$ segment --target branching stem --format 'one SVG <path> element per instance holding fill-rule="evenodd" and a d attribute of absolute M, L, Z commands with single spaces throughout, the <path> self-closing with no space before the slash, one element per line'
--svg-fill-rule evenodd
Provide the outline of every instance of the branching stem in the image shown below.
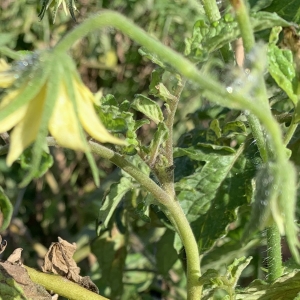
<path fill-rule="evenodd" d="M 188 300 L 197 300 L 201 298 L 202 287 L 199 282 L 199 279 L 201 275 L 200 270 L 200 262 L 198 248 L 196 241 L 188 221 L 179 203 L 158 185 L 139 169 L 132 164 L 121 155 L 106 147 L 94 142 L 89 142 L 92 153 L 109 160 L 133 177 L 138 182 L 153 195 L 158 202 L 163 206 L 162 208 L 169 219 L 173 224 L 181 238 L 187 257 L 187 282 Z M 50 146 L 56 145 L 54 138 L 48 137 L 46 143 Z"/>

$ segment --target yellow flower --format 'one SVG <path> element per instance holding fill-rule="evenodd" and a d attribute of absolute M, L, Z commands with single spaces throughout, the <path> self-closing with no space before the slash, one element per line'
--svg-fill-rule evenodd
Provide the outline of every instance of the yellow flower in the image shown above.
<path fill-rule="evenodd" d="M 82 128 L 93 138 L 100 142 L 105 142 L 117 144 L 125 144 L 125 142 L 111 135 L 105 128 L 99 119 L 94 109 L 94 96 L 89 90 L 81 81 L 71 60 L 66 54 L 64 60 L 72 63 L 70 67 L 67 63 L 59 69 L 63 73 L 55 74 L 51 73 L 42 84 L 39 90 L 30 100 L 19 106 L 11 113 L 0 120 L 0 134 L 14 128 L 11 133 L 10 138 L 11 142 L 7 159 L 7 165 L 10 166 L 30 144 L 36 140 L 40 129 L 43 125 L 42 123 L 44 112 L 47 108 L 47 97 L 52 93 L 51 88 L 57 84 L 57 93 L 53 92 L 55 97 L 54 106 L 49 109 L 50 113 L 47 126 L 51 134 L 56 140 L 59 145 L 76 150 L 80 150 L 85 152 L 89 151 L 88 144 L 83 134 Z M 0 103 L 0 113 L 16 100 L 24 91 L 29 83 L 23 78 L 19 87 L 11 91 L 9 89 Z M 6 78 L 4 73 L 0 71 L 0 86 L 4 86 L 8 87 L 8 82 L 14 83 Z M 55 84 L 51 83 L 52 76 L 57 76 Z M 69 76 L 70 81 L 65 78 Z M 55 71 L 60 67 L 56 67 Z M 8 72 L 6 68 L 4 72 Z"/>

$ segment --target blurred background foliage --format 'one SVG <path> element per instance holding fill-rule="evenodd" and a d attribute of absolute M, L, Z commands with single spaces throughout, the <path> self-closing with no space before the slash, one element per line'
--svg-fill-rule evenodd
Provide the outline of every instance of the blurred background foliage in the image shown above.
<path fill-rule="evenodd" d="M 54 163 L 44 176 L 35 180 L 27 188 L 19 189 L 18 184 L 26 172 L 17 162 L 10 168 L 6 168 L 5 157 L 0 156 L 0 184 L 14 205 L 13 221 L 3 235 L 8 242 L 8 247 L 3 257 L 17 247 L 24 248 L 22 256 L 26 265 L 39 268 L 47 249 L 59 236 L 70 242 L 76 242 L 78 249 L 74 257 L 80 267 L 82 276 L 89 275 L 99 288 L 101 294 L 116 299 L 185 299 L 184 253 L 180 248 L 162 213 L 155 207 L 142 206 L 147 196 L 143 190 L 133 188 L 121 199 L 107 229 L 102 231 L 99 238 L 96 234 L 96 223 L 101 202 L 111 185 L 120 181 L 122 173 L 109 162 L 100 158 L 96 158 L 101 177 L 100 188 L 95 187 L 89 166 L 83 154 L 64 149 L 51 147 Z M 148 95 L 152 71 L 158 68 L 149 60 L 144 58 L 138 51 L 140 47 L 114 28 L 106 28 L 90 34 L 73 46 L 71 52 L 83 80 L 92 92 L 104 95 L 112 94 L 119 104 L 125 100 L 132 101 L 135 94 Z M 174 142 L 183 148 L 207 142 L 224 147 L 238 148 L 244 141 L 251 146 L 239 161 L 244 166 L 230 171 L 237 176 L 231 182 L 222 184 L 224 190 L 228 189 L 227 184 L 241 184 L 238 172 L 248 172 L 247 180 L 253 177 L 259 160 L 256 146 L 248 135 L 249 130 L 245 125 L 245 119 L 240 113 L 212 105 L 204 99 L 192 83 L 187 82 L 177 112 L 174 133 Z M 182 53 L 185 49 L 185 39 L 192 37 L 193 27 L 198 19 L 206 19 L 200 1 L 194 0 L 111 0 L 77 0 L 76 20 L 79 24 L 90 15 L 102 9 L 110 9 L 120 12 L 165 44 Z M 41 21 L 38 17 L 40 9 L 34 0 L 1 0 L 0 5 L 0 46 L 5 46 L 17 51 L 22 50 L 32 51 L 44 49 L 54 46 L 64 34 L 76 26 L 74 20 L 59 9 L 54 25 L 49 9 Z M 262 243 L 256 248 L 261 239 L 254 239 L 247 247 L 241 248 L 239 241 L 243 233 L 243 228 L 250 216 L 250 206 L 233 202 L 223 229 L 225 238 L 218 240 L 220 236 L 207 238 L 203 243 L 204 250 L 210 249 L 217 240 L 216 246 L 203 259 L 203 269 L 213 268 L 220 270 L 238 256 L 250 253 L 254 258 L 250 266 L 242 277 L 241 284 L 246 284 L 252 278 L 258 278 L 263 275 L 258 266 L 264 258 Z M 204 72 L 213 72 L 219 79 L 236 76 L 230 70 L 232 61 L 220 72 L 220 61 L 223 68 L 222 54 L 216 50 L 203 65 Z M 175 172 L 176 182 L 203 166 L 203 162 L 178 157 Z M 272 92 L 274 107 L 279 114 L 290 110 L 286 96 L 273 87 Z M 143 144 L 147 144 L 152 140 L 155 127 L 153 122 L 141 127 L 137 133 Z M 251 202 L 251 191 L 243 189 L 233 196 L 243 196 L 243 204 Z M 165 84 L 171 87 L 174 81 L 174 74 L 165 71 L 163 78 Z M 258 1 L 252 5 L 258 10 L 266 9 L 273 1 Z M 222 14 L 226 11 L 227 1 L 218 1 Z M 258 36 L 266 41 L 269 32 L 262 32 Z M 291 11 L 281 6 L 279 10 L 285 14 Z M 205 155 L 213 155 L 217 150 L 210 149 Z M 297 145 L 299 138 L 294 138 L 293 145 Z M 183 202 L 190 196 L 184 193 Z M 180 260 L 175 249 L 180 250 Z M 135 112 L 138 119 L 143 116 Z M 270 86 L 275 83 L 269 78 Z M 209 206 L 202 212 L 209 212 Z M 136 209 L 141 202 L 141 210 Z M 220 207 L 222 215 L 225 208 Z M 215 222 L 213 213 L 211 222 Z M 236 223 L 238 213 L 240 217 Z"/>

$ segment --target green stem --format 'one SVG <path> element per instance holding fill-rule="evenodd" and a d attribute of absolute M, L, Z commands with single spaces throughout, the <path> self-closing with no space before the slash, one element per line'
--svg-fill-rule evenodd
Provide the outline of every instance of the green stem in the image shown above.
<path fill-rule="evenodd" d="M 213 23 L 219 20 L 221 17 L 217 4 L 215 0 L 201 0 L 202 3 L 205 11 L 206 15 L 211 23 Z"/>
<path fill-rule="evenodd" d="M 244 0 L 230 0 L 231 4 L 233 7 L 235 11 L 236 15 L 236 20 L 237 20 L 243 41 L 243 45 L 246 53 L 248 53 L 252 48 L 255 44 L 255 40 L 247 8 L 245 4 Z"/>
<path fill-rule="evenodd" d="M 245 109 L 257 116 L 266 129 L 272 140 L 275 151 L 277 155 L 276 159 L 281 162 L 286 162 L 285 152 L 282 146 L 282 134 L 279 126 L 272 116 L 269 109 L 265 110 L 255 101 L 251 98 L 245 96 L 243 92 L 235 91 L 231 93 L 222 85 L 214 79 L 200 72 L 194 64 L 180 54 L 169 48 L 153 38 L 140 28 L 125 17 L 118 13 L 110 11 L 104 11 L 91 17 L 78 26 L 61 40 L 54 49 L 54 51 L 67 51 L 77 40 L 94 31 L 106 26 L 113 26 L 129 36 L 135 41 L 145 47 L 151 52 L 159 56 L 163 60 L 170 65 L 187 78 L 197 83 L 200 87 L 209 92 L 211 96 L 211 100 L 219 104 L 236 109 Z"/>
<path fill-rule="evenodd" d="M 267 228 L 267 251 L 268 273 L 267 278 L 270 283 L 272 283 L 273 282 L 282 275 L 282 265 L 281 244 L 281 238 L 277 225 L 274 223 L 272 226 Z"/>
<path fill-rule="evenodd" d="M 1 46 L 3 47 L 0 47 L 0 53 L 1 53 L 6 56 L 12 59 L 17 60 L 22 58 L 22 55 L 21 54 L 17 52 L 12 50 L 9 48 L 5 46 Z"/>
<path fill-rule="evenodd" d="M 198 248 L 196 241 L 188 221 L 177 200 L 176 201 L 166 192 L 155 183 L 146 175 L 128 161 L 122 156 L 103 146 L 93 142 L 89 142 L 92 152 L 100 156 L 109 160 L 129 174 L 141 184 L 146 189 L 166 208 L 165 212 L 167 216 L 177 229 L 179 235 L 186 250 L 187 256 L 187 299 L 192 300 L 201 298 L 202 287 L 199 283 L 199 279 L 201 275 L 200 270 L 200 264 Z"/>
<path fill-rule="evenodd" d="M 251 51 L 255 44 L 255 40 L 248 11 L 244 1 L 242 0 L 230 0 L 231 3 L 235 11 L 236 15 L 236 19 L 238 23 L 242 38 L 243 42 L 243 46 L 246 54 Z M 255 139 L 262 158 L 264 162 L 267 162 L 270 155 L 272 155 L 272 152 L 266 142 L 264 134 L 260 124 L 256 116 L 250 114 L 247 118 L 254 138 Z M 269 110 L 269 107 L 267 93 L 264 81 L 263 75 L 259 76 L 260 87 L 256 91 L 256 96 L 264 106 L 262 106 L 262 109 Z"/>
<path fill-rule="evenodd" d="M 172 198 L 172 197 L 145 174 L 128 161 L 121 155 L 99 144 L 90 141 L 89 144 L 92 152 L 103 158 L 107 159 L 119 167 L 130 175 L 154 196 L 157 201 L 163 206 L 163 209 L 169 219 L 177 230 L 180 237 L 185 248 L 187 257 L 187 300 L 197 300 L 201 298 L 202 287 L 199 283 L 199 279 L 201 275 L 200 270 L 200 264 L 198 248 L 196 241 L 188 221 L 178 202 Z M 47 137 L 47 143 L 49 146 L 53 146 L 57 145 L 54 138 Z"/>
<path fill-rule="evenodd" d="M 75 283 L 70 281 L 65 278 L 58 275 L 43 273 L 31 268 L 27 266 L 24 266 L 26 269 L 32 281 L 44 287 L 49 291 L 53 291 L 55 293 L 59 294 L 59 295 L 71 300 L 109 300 L 109 299 L 88 290 Z"/>
<path fill-rule="evenodd" d="M 179 81 L 175 91 L 174 95 L 176 99 L 170 101 L 168 111 L 167 118 L 165 123 L 168 129 L 168 139 L 166 140 L 165 151 L 165 155 L 167 159 L 168 163 L 168 167 L 173 168 L 173 134 L 174 120 L 177 109 L 181 94 L 185 85 L 186 79 Z M 165 169 L 164 172 L 166 173 L 164 177 L 159 179 L 164 188 L 168 193 L 170 195 L 175 199 L 175 195 L 173 169 L 171 170 Z M 168 175 L 172 173 L 172 176 Z"/>
<path fill-rule="evenodd" d="M 251 114 L 247 116 L 247 120 L 248 120 L 251 131 L 256 143 L 260 153 L 261 159 L 262 157 L 263 162 L 267 162 L 268 160 L 268 153 L 266 145 L 265 136 L 264 138 L 263 130 L 260 123 L 258 119 L 255 115 Z"/>
<path fill-rule="evenodd" d="M 268 268 L 268 278 L 270 282 L 272 282 L 282 275 L 282 264 L 281 249 L 280 234 L 275 221 L 272 226 L 267 228 L 267 246 L 268 250 L 267 254 L 269 263 Z M 235 11 L 237 20 L 243 41 L 243 45 L 246 53 L 250 53 L 255 45 L 255 40 L 248 11 L 244 0 L 230 0 L 231 3 Z M 256 116 L 252 115 L 248 115 L 248 120 L 253 136 L 255 139 L 263 161 L 265 163 L 274 157 L 274 153 L 272 149 L 272 145 L 265 139 L 264 133 Z M 270 112 L 269 104 L 265 82 L 263 77 L 263 73 L 261 70 L 258 80 L 260 84 L 256 89 L 256 93 L 255 97 L 260 101 L 262 110 Z M 254 68 L 262 68 L 258 64 Z M 281 145 L 282 150 L 284 149 Z"/>

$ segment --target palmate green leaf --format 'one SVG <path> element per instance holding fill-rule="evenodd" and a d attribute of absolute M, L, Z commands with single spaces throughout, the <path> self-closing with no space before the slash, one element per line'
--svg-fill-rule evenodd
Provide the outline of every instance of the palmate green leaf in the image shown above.
<path fill-rule="evenodd" d="M 177 182 L 175 187 L 178 192 L 178 198 L 189 221 L 192 222 L 196 220 L 199 216 L 207 211 L 210 205 L 210 201 L 214 198 L 219 187 L 228 174 L 236 158 L 234 149 L 227 147 L 223 147 L 219 146 L 219 149 L 213 149 L 217 146 L 208 144 L 198 144 L 198 147 L 180 148 L 174 148 L 174 158 L 177 158 L 187 156 L 192 160 L 198 161 L 204 163 L 204 166 L 196 168 L 195 172 L 190 175 L 183 178 L 178 182 Z M 183 161 L 180 159 L 175 160 L 175 171 L 176 169 L 176 165 L 180 165 Z"/>
<path fill-rule="evenodd" d="M 250 202 L 252 189 L 249 188 L 251 180 L 254 176 L 255 170 L 251 162 L 242 155 L 242 148 L 236 152 L 232 148 L 213 145 L 198 144 L 197 147 L 184 148 L 175 150 L 175 157 L 186 155 L 191 159 L 200 161 L 202 165 L 198 166 L 194 164 L 193 168 L 186 160 L 186 156 L 176 160 L 175 165 L 185 164 L 188 169 L 195 168 L 193 173 L 183 178 L 175 185 L 178 192 L 178 198 L 189 221 L 190 221 L 201 252 L 209 250 L 218 239 L 226 234 L 228 225 L 237 218 L 237 214 L 236 209 L 240 206 Z"/>
<path fill-rule="evenodd" d="M 272 284 L 268 284 L 261 280 L 256 280 L 251 283 L 246 289 L 237 293 L 236 298 L 238 300 L 275 300 L 273 299 L 280 300 L 292 300 L 297 299 L 296 297 L 300 295 L 300 274 L 299 270 L 295 270 L 295 271 L 288 273 L 284 275 L 278 279 Z"/>
<path fill-rule="evenodd" d="M 10 201 L 6 195 L 5 195 L 4 191 L 0 185 L 0 232 L 4 231 L 8 226 L 11 220 L 12 215 L 13 211 L 13 207 Z"/>
<path fill-rule="evenodd" d="M 122 177 L 119 183 L 112 184 L 108 193 L 103 200 L 103 203 L 101 207 L 98 215 L 97 224 L 97 234 L 100 235 L 101 230 L 102 230 L 108 227 L 108 224 L 116 208 L 126 193 L 130 191 L 133 187 L 133 183 L 130 179 L 126 177 Z"/>
<path fill-rule="evenodd" d="M 113 95 L 109 94 L 101 98 L 100 103 L 101 105 L 96 107 L 99 117 L 106 128 L 110 131 L 114 133 L 119 133 L 125 135 L 128 146 L 124 146 L 120 147 L 116 146 L 119 152 L 128 155 L 132 155 L 136 154 L 137 150 L 136 149 L 139 144 L 136 132 L 139 128 L 145 124 L 149 124 L 151 122 L 147 119 L 144 119 L 136 121 L 133 113 L 129 111 L 131 106 L 130 102 L 127 99 L 120 103 L 119 104 Z"/>
<path fill-rule="evenodd" d="M 245 258 L 247 257 L 243 257 L 238 259 L 235 259 L 233 263 L 227 267 L 225 275 L 221 275 L 215 270 L 209 269 L 201 276 L 200 281 L 203 284 L 205 284 L 205 287 L 202 300 L 210 300 L 216 299 L 217 294 L 220 290 L 224 290 L 224 299 L 235 299 L 235 288 L 237 284 L 239 278 L 242 272 L 248 265 L 253 257 Z"/>
<path fill-rule="evenodd" d="M 217 26 L 210 25 L 205 22 L 205 20 L 200 20 L 195 23 L 192 37 L 186 40 L 186 45 L 185 54 L 193 57 L 199 61 L 205 61 L 210 53 L 222 47 L 226 44 L 236 39 L 240 34 L 237 22 L 234 19 L 231 15 L 227 14 L 219 21 Z M 255 32 L 278 26 L 291 26 L 291 24 L 274 13 L 260 11 L 255 13 L 251 14 L 251 22 L 253 29 Z"/>
<path fill-rule="evenodd" d="M 164 119 L 162 111 L 158 104 L 154 101 L 143 95 L 139 94 L 137 94 L 131 105 L 134 109 L 142 113 L 157 124 L 163 121 Z"/>

